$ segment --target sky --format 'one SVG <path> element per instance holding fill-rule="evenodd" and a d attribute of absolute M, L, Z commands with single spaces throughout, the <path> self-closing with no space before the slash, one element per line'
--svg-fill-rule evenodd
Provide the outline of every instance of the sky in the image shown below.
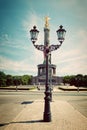
<path fill-rule="evenodd" d="M 35 76 L 37 75 L 37 65 L 43 63 L 43 54 L 40 50 L 35 49 L 30 39 L 30 32 L 29 32 L 34 25 L 36 25 L 38 30 L 40 31 L 39 34 L 36 44 L 44 44 L 44 29 L 45 19 L 44 21 L 45 16 L 49 16 L 50 18 L 49 24 L 50 32 L 50 45 L 53 44 L 59 44 L 57 37 L 56 30 L 58 30 L 59 26 L 62 25 L 66 31 L 65 40 L 62 45 L 58 50 L 52 52 L 52 64 L 56 65 L 56 76 L 73 75 L 81 74 L 86 75 L 87 73 L 87 0 L 0 0 L 0 71 L 2 71 L 6 73 L 6 74 L 17 75 L 22 75 L 27 74 Z"/>

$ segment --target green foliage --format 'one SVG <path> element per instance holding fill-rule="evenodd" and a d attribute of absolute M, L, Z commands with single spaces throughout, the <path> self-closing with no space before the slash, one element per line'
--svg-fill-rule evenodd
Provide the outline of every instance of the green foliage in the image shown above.
<path fill-rule="evenodd" d="M 79 74 L 75 76 L 76 86 L 79 87 L 79 86 L 83 86 L 83 75 Z"/>
<path fill-rule="evenodd" d="M 21 84 L 24 85 L 30 85 L 32 81 L 32 76 L 27 75 L 19 76 L 6 75 L 4 72 L 0 71 L 0 87 L 8 86 L 12 86 L 12 85 L 16 86 Z"/>
<path fill-rule="evenodd" d="M 24 85 L 30 85 L 32 82 L 32 76 L 28 75 L 18 76 L 6 75 L 4 72 L 0 71 L 0 87 L 8 86 L 12 86 L 12 85 L 16 86 L 21 84 Z M 78 74 L 78 75 L 64 76 L 63 78 L 63 82 L 64 84 L 68 83 L 68 84 L 77 86 L 78 87 L 82 86 L 87 87 L 87 75 Z"/>
<path fill-rule="evenodd" d="M 87 75 L 84 75 L 83 78 L 83 86 L 87 86 Z"/>
<path fill-rule="evenodd" d="M 27 75 L 23 75 L 21 79 L 22 79 L 22 84 L 24 85 L 31 84 L 31 76 Z"/>
<path fill-rule="evenodd" d="M 6 78 L 6 85 L 9 86 L 13 85 L 13 77 L 11 75 L 7 75 Z"/>
<path fill-rule="evenodd" d="M 63 78 L 63 82 L 64 84 L 68 83 L 69 85 L 70 81 L 70 76 L 64 76 Z"/>
<path fill-rule="evenodd" d="M 0 87 L 6 86 L 6 76 L 4 72 L 0 71 Z"/>
<path fill-rule="evenodd" d="M 16 86 L 20 85 L 21 84 L 22 84 L 21 76 L 13 76 L 13 84 Z"/>
<path fill-rule="evenodd" d="M 82 87 L 87 87 L 87 75 L 83 76 L 82 74 L 77 74 L 79 75 L 66 76 L 63 77 L 63 82 L 64 84 L 69 83 L 67 84 L 78 86 L 76 87 L 84 86 Z"/>

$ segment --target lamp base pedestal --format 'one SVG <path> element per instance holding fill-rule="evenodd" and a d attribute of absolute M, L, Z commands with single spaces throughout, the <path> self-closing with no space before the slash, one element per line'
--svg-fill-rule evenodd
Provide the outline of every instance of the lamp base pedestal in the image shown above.
<path fill-rule="evenodd" d="M 44 110 L 44 114 L 43 118 L 44 122 L 51 122 L 51 117 L 50 104 L 50 91 L 46 91 L 45 94 L 45 99 L 44 97 L 45 103 Z"/>
<path fill-rule="evenodd" d="M 44 117 L 43 121 L 46 122 L 51 122 L 51 113 L 44 113 Z"/>

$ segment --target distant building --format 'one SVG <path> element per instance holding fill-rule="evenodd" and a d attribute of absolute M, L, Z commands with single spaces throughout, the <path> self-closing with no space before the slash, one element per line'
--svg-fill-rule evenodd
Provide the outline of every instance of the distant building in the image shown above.
<path fill-rule="evenodd" d="M 45 78 L 43 77 L 36 76 L 32 78 L 32 84 L 36 84 L 37 85 L 42 84 L 40 85 L 45 85 Z M 52 82 L 51 80 L 52 85 L 58 85 L 62 83 L 63 79 L 62 77 L 55 76 L 53 77 L 52 78 Z"/>
<path fill-rule="evenodd" d="M 37 76 L 33 77 L 32 80 L 32 84 L 39 84 L 44 85 L 46 80 L 46 65 L 44 60 L 43 64 L 40 64 L 36 67 L 38 67 L 38 72 Z M 52 85 L 57 85 L 61 83 L 62 83 L 63 78 L 58 76 L 56 76 L 56 65 L 52 64 L 51 63 L 51 62 L 49 64 L 49 83 L 54 84 Z M 50 61 L 51 61 L 51 54 L 50 56 Z"/>

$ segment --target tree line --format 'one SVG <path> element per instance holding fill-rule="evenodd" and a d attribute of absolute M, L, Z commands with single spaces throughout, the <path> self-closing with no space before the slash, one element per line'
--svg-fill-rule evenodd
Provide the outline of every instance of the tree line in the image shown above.
<path fill-rule="evenodd" d="M 32 83 L 32 77 L 34 76 L 28 75 L 18 76 L 6 75 L 4 72 L 0 71 L 0 87 L 9 86 L 25 85 L 31 85 Z M 61 78 L 63 78 L 63 83 L 66 84 L 74 85 L 74 86 L 78 87 L 82 86 L 83 87 L 87 87 L 87 75 L 78 74 L 78 75 L 65 76 Z"/>
<path fill-rule="evenodd" d="M 77 74 L 79 75 L 66 76 L 63 77 L 63 82 L 64 84 L 69 83 L 67 84 L 73 85 L 77 87 L 87 87 L 87 75 Z"/>
<path fill-rule="evenodd" d="M 16 76 L 8 75 L 7 76 L 4 72 L 0 71 L 0 87 L 11 86 L 24 85 L 31 85 L 32 81 L 32 76 L 30 75 Z"/>

